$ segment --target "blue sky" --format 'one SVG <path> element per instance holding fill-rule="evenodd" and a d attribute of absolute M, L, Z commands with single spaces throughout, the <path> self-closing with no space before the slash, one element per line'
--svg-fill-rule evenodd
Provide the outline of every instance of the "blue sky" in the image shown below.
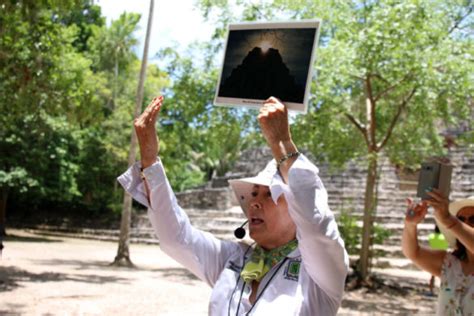
<path fill-rule="evenodd" d="M 152 58 L 160 48 L 176 45 L 180 48 L 180 51 L 185 49 L 188 45 L 194 41 L 206 41 L 211 38 L 214 27 L 208 23 L 204 21 L 200 12 L 194 8 L 194 4 L 195 0 L 155 0 L 151 37 L 150 41 L 149 58 Z M 116 19 L 124 12 L 131 12 L 140 13 L 142 17 L 139 24 L 140 28 L 136 34 L 141 44 L 136 49 L 137 57 L 142 58 L 150 0 L 96 0 L 96 4 L 101 5 L 102 14 L 106 17 L 108 26 L 111 21 Z"/>

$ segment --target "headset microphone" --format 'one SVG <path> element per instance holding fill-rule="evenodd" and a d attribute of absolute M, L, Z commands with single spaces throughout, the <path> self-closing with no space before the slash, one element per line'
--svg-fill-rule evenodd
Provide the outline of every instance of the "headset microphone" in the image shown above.
<path fill-rule="evenodd" d="M 244 228 L 242 227 L 248 223 L 248 220 L 244 222 L 239 228 L 235 229 L 234 233 L 235 237 L 239 239 L 243 239 L 243 238 L 246 234 L 246 232 Z"/>

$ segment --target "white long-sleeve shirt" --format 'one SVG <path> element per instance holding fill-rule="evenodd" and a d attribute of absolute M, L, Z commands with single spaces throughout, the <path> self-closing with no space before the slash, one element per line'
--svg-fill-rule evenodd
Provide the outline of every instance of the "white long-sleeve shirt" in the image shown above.
<path fill-rule="evenodd" d="M 287 201 L 290 215 L 297 227 L 298 248 L 270 270 L 261 281 L 258 289 L 256 303 L 252 306 L 249 300 L 251 287 L 242 280 L 240 273 L 253 250 L 250 246 L 237 242 L 219 240 L 209 233 L 198 230 L 191 225 L 186 214 L 178 204 L 167 178 L 162 164 L 159 160 L 154 164 L 143 171 L 150 191 L 150 204 L 146 195 L 144 184 L 140 176 L 140 164 L 136 163 L 117 179 L 123 187 L 139 202 L 147 207 L 150 221 L 159 239 L 161 249 L 213 288 L 209 306 L 209 315 L 298 315 L 319 316 L 336 315 L 342 299 L 345 280 L 348 269 L 348 258 L 333 215 L 328 206 L 327 193 L 321 180 L 318 175 L 318 169 L 304 155 L 300 155 L 289 170 L 289 183 L 285 184 L 278 174 L 274 175 L 270 188 L 274 202 L 283 193 Z"/>

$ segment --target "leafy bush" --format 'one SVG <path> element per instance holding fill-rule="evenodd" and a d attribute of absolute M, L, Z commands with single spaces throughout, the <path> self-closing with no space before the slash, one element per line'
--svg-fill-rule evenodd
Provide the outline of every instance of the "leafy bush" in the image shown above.
<path fill-rule="evenodd" d="M 356 217 L 350 214 L 350 212 L 346 210 L 342 210 L 337 220 L 342 239 L 344 240 L 346 249 L 349 254 L 357 254 L 360 249 L 361 240 L 362 236 L 362 227 L 358 225 Z M 383 244 L 383 242 L 391 236 L 391 232 L 388 230 L 377 224 L 374 224 L 373 228 L 372 237 L 373 244 Z"/>

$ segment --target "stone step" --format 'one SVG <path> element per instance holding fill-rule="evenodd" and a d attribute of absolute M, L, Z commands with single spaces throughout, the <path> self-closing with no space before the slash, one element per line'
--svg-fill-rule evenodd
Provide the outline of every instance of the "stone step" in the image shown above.
<path fill-rule="evenodd" d="M 233 231 L 244 223 L 245 219 L 239 210 L 241 216 L 239 218 L 231 217 L 213 217 L 209 218 L 199 217 L 192 217 L 191 222 L 195 227 L 212 233 L 219 237 L 222 237 L 226 239 L 233 239 Z M 391 231 L 391 236 L 383 243 L 386 245 L 400 246 L 401 242 L 401 237 L 403 229 L 403 216 L 393 216 L 392 220 L 395 220 L 399 222 L 376 223 L 380 226 Z M 433 224 L 424 222 L 419 225 L 419 238 L 420 242 L 425 243 L 427 242 L 427 237 L 433 230 Z M 140 230 L 133 229 L 131 230 L 132 236 L 140 237 L 147 236 L 155 236 L 150 224 L 146 228 L 142 226 Z M 356 221 L 357 225 L 362 228 L 362 221 Z M 208 212 L 213 214 L 217 212 Z M 387 221 L 388 217 L 383 219 Z M 222 215 L 222 211 L 218 214 Z"/>
<path fill-rule="evenodd" d="M 393 258 L 404 258 L 403 251 L 402 253 L 401 245 L 384 245 L 376 244 L 372 246 L 372 251 L 375 253 L 374 258 L 376 257 Z M 356 247 L 357 251 L 357 255 L 359 252 L 360 246 Z"/>
<path fill-rule="evenodd" d="M 246 219 L 242 212 L 238 214 L 232 214 L 225 216 L 226 213 L 219 212 L 217 216 L 209 215 L 212 213 L 207 213 L 199 215 L 189 215 L 190 221 L 195 225 L 204 227 L 209 224 L 236 225 L 240 226 Z M 391 214 L 393 215 L 376 216 L 374 222 L 377 225 L 395 232 L 401 232 L 403 229 L 405 216 L 402 214 Z M 422 223 L 420 223 L 418 227 L 420 231 L 430 231 L 434 229 L 434 219 L 432 216 L 428 215 Z M 363 213 L 353 213 L 351 214 L 356 220 L 356 224 L 361 228 L 363 223 L 362 221 Z M 140 227 L 146 226 L 151 227 L 147 218 L 145 219 Z M 336 221 L 339 222 L 338 217 L 340 214 L 335 211 Z M 135 225 L 131 229 L 137 228 Z"/>
<path fill-rule="evenodd" d="M 37 225 L 30 227 L 30 229 L 42 231 L 55 231 L 59 233 L 66 233 L 79 234 L 88 235 L 109 236 L 118 236 L 120 230 L 112 229 L 99 229 L 79 228 L 75 228 L 58 226 L 46 225 Z"/>
<path fill-rule="evenodd" d="M 404 222 L 396 223 L 391 222 L 393 223 L 383 223 L 381 226 L 393 232 L 402 232 L 404 227 Z M 430 231 L 430 232 L 434 230 L 434 226 L 430 223 L 422 222 L 417 225 L 418 231 L 419 232 Z M 362 226 L 362 222 L 357 222 L 361 224 Z"/>
<path fill-rule="evenodd" d="M 229 217 L 244 218 L 245 216 L 243 212 L 240 207 L 241 206 L 235 206 L 225 210 L 221 210 L 199 209 L 185 209 L 186 214 L 187 214 L 190 219 L 195 217 L 202 218 L 212 218 L 217 217 L 215 218 Z"/>
<path fill-rule="evenodd" d="M 383 242 L 383 245 L 390 246 L 397 246 L 401 247 L 402 236 L 401 234 L 399 235 L 392 234 L 390 237 Z M 428 248 L 429 244 L 428 239 L 428 235 L 419 235 L 418 238 L 420 245 L 427 246 Z"/>
<path fill-rule="evenodd" d="M 39 231 L 53 232 L 74 234 L 81 235 L 101 236 L 105 238 L 112 237 L 114 238 L 120 235 L 120 230 L 116 229 L 99 229 L 77 228 L 67 228 L 55 226 L 43 225 L 38 225 L 30 228 Z M 154 230 L 150 227 L 143 227 L 139 228 L 131 228 L 130 233 L 131 238 L 146 238 L 155 238 Z"/>
<path fill-rule="evenodd" d="M 199 214 L 203 216 L 190 216 L 191 223 L 198 228 L 205 230 L 220 236 L 233 236 L 234 229 L 242 225 L 245 220 L 245 218 L 239 207 L 227 212 L 205 210 Z M 391 235 L 385 244 L 392 245 L 399 245 L 404 224 L 403 225 L 404 214 L 399 214 L 395 215 L 379 217 L 381 222 L 377 222 L 378 225 L 391 231 Z M 427 220 L 419 225 L 420 239 L 421 241 L 426 240 L 425 236 L 432 232 L 434 223 L 433 218 L 427 218 Z M 136 232 L 132 229 L 132 233 L 139 234 L 152 234 L 153 232 L 150 225 L 148 225 L 148 232 L 142 228 L 140 231 Z M 355 221 L 359 227 L 362 227 L 362 221 Z M 233 216 L 222 216 L 228 214 Z M 210 216 L 210 218 L 205 217 L 204 215 Z M 234 217 L 238 214 L 238 217 Z"/>
<path fill-rule="evenodd" d="M 374 250 L 376 255 L 375 257 L 382 258 L 387 258 L 391 259 L 394 258 L 398 258 L 402 259 L 405 258 L 405 257 L 402 251 L 401 244 L 399 243 L 400 244 L 389 245 L 383 244 L 384 245 L 377 244 L 372 246 Z M 428 246 L 427 243 L 424 243 L 424 246 Z"/>
<path fill-rule="evenodd" d="M 246 218 L 243 214 L 241 215 L 230 215 L 226 216 L 223 214 L 219 215 L 221 216 L 188 216 L 192 224 L 197 223 L 201 224 L 201 223 L 205 225 L 207 223 L 220 223 L 235 224 L 245 222 Z"/>
<path fill-rule="evenodd" d="M 374 222 L 378 224 L 391 223 L 403 223 L 405 218 L 404 210 L 398 213 L 388 214 L 377 214 L 374 218 Z M 361 212 L 353 212 L 348 215 L 359 221 L 362 221 L 364 214 Z M 424 223 L 434 223 L 434 218 L 429 212 L 425 218 Z M 336 211 L 337 212 L 334 212 L 337 220 L 338 217 L 341 213 Z"/>
<path fill-rule="evenodd" d="M 375 223 L 375 226 L 376 225 L 390 231 L 392 235 L 401 235 L 403 231 L 404 227 L 404 223 L 402 222 L 389 222 L 387 223 Z M 418 231 L 420 235 L 428 234 L 434 231 L 434 224 L 432 223 L 423 222 L 419 224 L 418 225 Z M 355 221 L 356 225 L 359 227 L 363 227 L 363 222 L 359 220 L 360 221 Z"/>

